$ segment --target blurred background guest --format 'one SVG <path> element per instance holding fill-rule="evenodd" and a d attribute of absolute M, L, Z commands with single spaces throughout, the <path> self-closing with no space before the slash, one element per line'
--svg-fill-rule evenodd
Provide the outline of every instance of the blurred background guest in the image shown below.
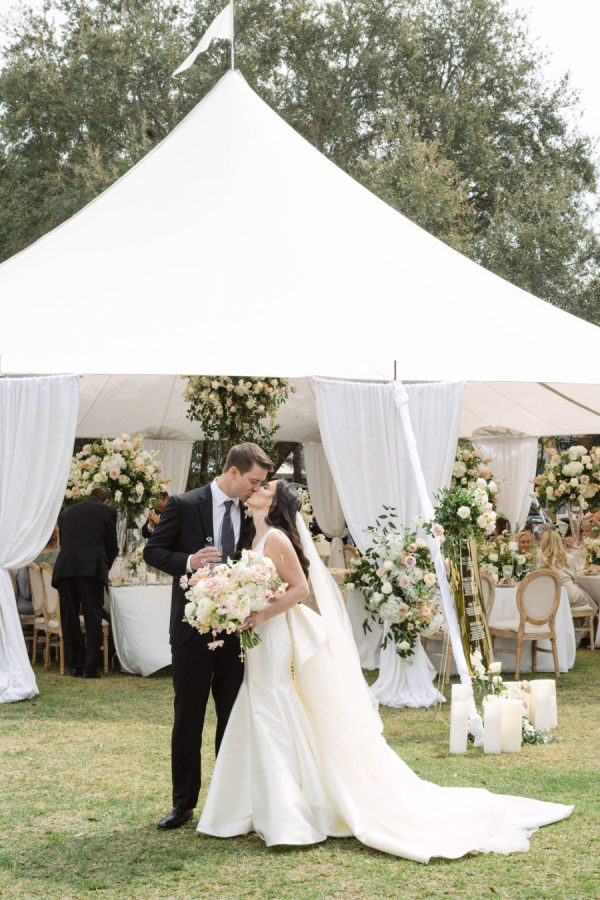
<path fill-rule="evenodd" d="M 35 565 L 39 565 L 42 561 L 49 565 L 54 566 L 59 553 L 58 545 L 59 537 L 59 528 L 57 523 L 46 545 L 34 560 Z"/>
<path fill-rule="evenodd" d="M 561 585 L 566 589 L 570 605 L 572 609 L 583 606 L 590 605 L 597 611 L 598 607 L 595 601 L 576 583 L 569 567 L 569 563 L 566 551 L 560 536 L 556 530 L 550 529 L 541 534 L 541 549 L 545 566 L 554 570 L 559 577 Z"/>
<path fill-rule="evenodd" d="M 155 526 L 160 520 L 160 516 L 166 505 L 169 499 L 169 493 L 167 492 L 162 493 L 158 502 L 155 508 L 149 510 L 148 517 L 141 530 L 142 537 L 148 539 Z"/>

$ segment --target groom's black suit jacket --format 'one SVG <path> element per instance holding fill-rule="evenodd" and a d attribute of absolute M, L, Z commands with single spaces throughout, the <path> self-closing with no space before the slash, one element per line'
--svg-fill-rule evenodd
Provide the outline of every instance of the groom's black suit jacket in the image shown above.
<path fill-rule="evenodd" d="M 173 576 L 172 600 L 169 632 L 172 647 L 178 647 L 186 643 L 196 631 L 183 620 L 186 601 L 184 591 L 179 584 L 179 577 L 185 575 L 188 557 L 205 546 L 209 536 L 213 540 L 212 495 L 211 486 L 209 484 L 183 494 L 170 497 L 158 523 L 150 535 L 143 554 L 146 563 Z M 240 533 L 238 549 L 243 546 L 251 524 L 251 519 L 247 518 L 242 507 Z"/>

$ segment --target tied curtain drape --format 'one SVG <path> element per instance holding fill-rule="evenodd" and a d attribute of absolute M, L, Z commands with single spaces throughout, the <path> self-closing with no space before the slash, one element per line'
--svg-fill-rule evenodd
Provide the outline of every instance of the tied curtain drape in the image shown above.
<path fill-rule="evenodd" d="M 28 657 L 8 570 L 27 565 L 42 550 L 57 521 L 66 488 L 75 435 L 79 397 L 79 380 L 77 376 L 56 376 L 0 379 L 0 702 L 9 702 L 32 698 L 39 692 Z"/>
<path fill-rule="evenodd" d="M 405 386 L 398 384 L 370 384 L 314 379 L 319 423 L 323 444 L 350 532 L 363 553 L 367 548 L 366 526 L 373 524 L 385 505 L 395 507 L 403 523 L 410 526 L 419 513 L 425 520 L 432 517 L 432 495 L 443 486 L 449 484 L 456 447 L 463 384 L 440 384 Z M 402 661 L 393 650 L 382 654 L 379 685 L 375 692 L 381 702 L 397 705 L 431 705 L 439 696 L 432 683 L 433 669 L 419 643 L 411 664 Z M 471 686 L 438 541 L 431 541 L 431 547 L 442 592 L 442 602 L 461 680 Z M 472 701 L 471 713 L 475 730 L 480 731 Z"/>
<path fill-rule="evenodd" d="M 329 561 L 329 568 L 345 568 L 342 537 L 347 533 L 346 523 L 337 492 L 322 444 L 317 442 L 303 443 L 303 449 L 306 471 L 307 483 L 315 518 L 321 530 L 331 542 L 331 551 Z"/>
<path fill-rule="evenodd" d="M 160 479 L 168 482 L 167 489 L 170 495 L 176 495 L 185 492 L 188 478 L 193 446 L 193 442 L 188 440 L 156 439 L 143 439 L 143 448 L 148 451 L 157 451 L 156 458 L 162 468 Z"/>
<path fill-rule="evenodd" d="M 473 445 L 484 459 L 490 459 L 490 470 L 498 485 L 498 499 L 497 512 L 508 519 L 511 529 L 516 532 L 524 526 L 532 501 L 533 482 L 536 472 L 538 438 L 515 433 L 507 429 L 477 429 L 472 438 Z"/>

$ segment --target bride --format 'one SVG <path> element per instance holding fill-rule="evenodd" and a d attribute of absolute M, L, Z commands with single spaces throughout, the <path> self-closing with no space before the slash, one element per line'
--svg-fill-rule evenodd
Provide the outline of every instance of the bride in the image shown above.
<path fill-rule="evenodd" d="M 432 857 L 456 858 L 472 851 L 507 853 L 528 850 L 530 834 L 541 826 L 568 817 L 574 807 L 518 797 L 497 795 L 478 788 L 441 787 L 421 779 L 386 745 L 379 716 L 372 707 L 341 594 L 319 558 L 299 513 L 301 502 L 298 492 L 281 479 L 263 486 L 247 500 L 255 524 L 254 552 L 273 561 L 281 578 L 289 584 L 285 595 L 262 612 L 254 613 L 244 624 L 262 636 L 260 644 L 246 653 L 244 678 L 223 739 L 197 831 L 224 838 L 254 831 L 269 845 L 307 845 L 332 837 L 354 837 L 372 848 L 425 863 Z M 308 572 L 321 615 L 299 602 L 308 596 Z"/>

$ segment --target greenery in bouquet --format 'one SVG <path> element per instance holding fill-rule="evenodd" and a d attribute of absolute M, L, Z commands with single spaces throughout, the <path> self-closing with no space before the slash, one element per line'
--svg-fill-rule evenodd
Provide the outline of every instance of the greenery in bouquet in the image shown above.
<path fill-rule="evenodd" d="M 242 441 L 254 441 L 266 449 L 271 444 L 276 431 L 275 418 L 278 409 L 285 403 L 290 392 L 295 392 L 295 387 L 290 386 L 287 380 L 282 378 L 247 376 L 184 376 L 187 381 L 183 396 L 188 406 L 187 415 L 188 420 L 199 422 L 206 440 L 218 440 L 220 454 L 223 459 L 231 446 Z"/>
<path fill-rule="evenodd" d="M 436 494 L 437 504 L 434 509 L 434 522 L 442 528 L 446 539 L 451 544 L 474 538 L 479 544 L 495 530 L 496 514 L 482 478 L 481 483 L 477 482 L 466 486 L 456 485 L 443 489 Z M 425 523 L 423 527 L 429 533 L 433 533 L 433 523 Z"/>
<path fill-rule="evenodd" d="M 120 510 L 129 522 L 133 522 L 157 502 L 163 492 L 167 490 L 167 485 L 157 479 L 163 469 L 155 460 L 155 451 L 142 451 L 142 435 L 136 435 L 132 440 L 127 433 L 115 439 L 104 438 L 87 444 L 72 458 L 68 482 L 65 494 L 65 505 L 70 505 L 88 496 L 95 487 L 104 487 L 109 491 L 116 507 Z"/>
<path fill-rule="evenodd" d="M 365 531 L 370 537 L 370 545 L 363 556 L 351 562 L 351 571 L 343 585 L 348 590 L 357 589 L 363 592 L 368 613 L 362 628 L 370 631 L 373 620 L 385 626 L 382 648 L 393 640 L 399 657 L 408 658 L 412 656 L 419 635 L 435 634 L 440 628 L 444 620 L 439 605 L 440 593 L 432 557 L 426 539 L 417 535 L 422 521 L 417 520 L 412 530 L 397 522 L 398 515 L 393 508 L 384 507 L 385 512 Z"/>
<path fill-rule="evenodd" d="M 575 445 L 560 453 L 555 450 L 551 450 L 544 472 L 535 478 L 535 491 L 540 505 L 554 513 L 563 506 L 569 506 L 583 510 L 597 509 L 600 504 L 600 447 L 594 447 L 590 450 L 580 445 Z"/>
<path fill-rule="evenodd" d="M 494 480 L 489 467 L 490 459 L 482 459 L 478 451 L 468 442 L 461 442 L 457 449 L 452 475 L 451 489 L 457 488 L 480 487 L 487 491 L 491 503 L 495 507 L 497 503 L 498 488 Z"/>
<path fill-rule="evenodd" d="M 501 673 L 502 665 L 500 661 L 491 662 L 486 671 L 480 650 L 475 650 L 470 656 L 473 674 L 472 679 L 474 691 L 484 697 L 489 696 L 498 696 L 510 699 L 517 699 L 521 702 L 522 728 L 522 743 L 527 744 L 548 744 L 554 739 L 549 732 L 536 729 L 530 720 L 529 715 L 531 688 L 529 681 L 522 681 L 504 682 Z M 482 707 L 481 715 L 484 715 Z"/>

